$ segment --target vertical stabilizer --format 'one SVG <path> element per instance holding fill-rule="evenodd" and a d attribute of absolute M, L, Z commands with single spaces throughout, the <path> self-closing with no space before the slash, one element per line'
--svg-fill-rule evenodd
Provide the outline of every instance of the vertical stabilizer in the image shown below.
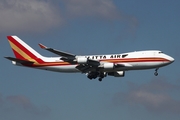
<path fill-rule="evenodd" d="M 42 58 L 44 57 L 41 55 L 32 48 L 27 44 L 19 38 L 16 36 L 7 36 L 7 38 L 13 51 L 16 58 L 18 59 L 31 61 L 38 62 L 38 63 L 43 62 Z"/>

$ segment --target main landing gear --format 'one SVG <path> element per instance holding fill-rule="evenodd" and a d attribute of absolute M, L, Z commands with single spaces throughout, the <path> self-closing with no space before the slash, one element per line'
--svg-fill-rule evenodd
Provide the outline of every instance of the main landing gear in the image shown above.
<path fill-rule="evenodd" d="M 103 78 L 107 76 L 108 75 L 104 72 L 100 72 L 99 75 L 99 79 L 97 79 L 101 82 Z"/>
<path fill-rule="evenodd" d="M 157 76 L 158 76 L 158 69 L 160 68 L 156 68 L 155 71 L 154 75 Z"/>
<path fill-rule="evenodd" d="M 97 79 L 101 82 L 103 78 L 99 77 L 101 78 Z"/>
<path fill-rule="evenodd" d="M 95 79 L 98 77 L 99 77 L 98 80 L 101 81 L 102 81 L 103 78 L 107 76 L 107 73 L 103 72 L 89 72 L 87 75 L 87 76 L 90 80 Z"/>

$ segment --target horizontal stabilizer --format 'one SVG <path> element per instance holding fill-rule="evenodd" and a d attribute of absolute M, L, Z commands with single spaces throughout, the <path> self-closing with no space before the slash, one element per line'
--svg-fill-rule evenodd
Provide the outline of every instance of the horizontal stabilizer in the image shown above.
<path fill-rule="evenodd" d="M 49 48 L 42 44 L 39 44 L 39 45 L 41 48 L 49 51 L 60 56 L 66 57 L 69 58 L 75 58 L 76 55 L 65 52 L 61 51 L 51 48 Z"/>
<path fill-rule="evenodd" d="M 17 62 L 17 63 L 26 64 L 33 64 L 35 62 L 24 60 L 23 60 L 11 57 L 5 57 L 6 59 Z"/>

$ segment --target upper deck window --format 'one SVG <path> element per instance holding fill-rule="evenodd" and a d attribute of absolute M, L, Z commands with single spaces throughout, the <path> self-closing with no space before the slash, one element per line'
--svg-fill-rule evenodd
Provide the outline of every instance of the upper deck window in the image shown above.
<path fill-rule="evenodd" d="M 159 54 L 163 53 L 164 52 L 160 51 Z"/>

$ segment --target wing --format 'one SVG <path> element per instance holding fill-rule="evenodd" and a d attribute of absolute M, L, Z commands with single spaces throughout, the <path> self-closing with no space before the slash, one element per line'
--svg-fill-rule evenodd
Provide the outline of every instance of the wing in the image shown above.
<path fill-rule="evenodd" d="M 75 67 L 83 73 L 86 73 L 90 71 L 97 71 L 98 67 L 100 66 L 100 62 L 96 60 L 88 59 L 87 60 L 88 62 L 84 64 L 79 64 Z"/>
<path fill-rule="evenodd" d="M 45 45 L 39 44 L 39 46 L 43 49 L 47 50 L 58 55 L 62 57 L 61 60 L 65 60 L 64 61 L 76 64 L 79 64 L 75 67 L 83 73 L 86 73 L 90 71 L 99 71 L 100 69 L 104 69 L 104 68 L 103 64 L 105 64 L 105 63 L 101 63 L 100 61 L 87 58 L 81 56 L 77 56 L 73 54 L 61 51 L 51 48 L 46 47 Z M 114 64 L 112 63 L 114 67 L 115 68 L 130 67 L 131 67 L 130 64 L 121 64 L 123 63 Z"/>
<path fill-rule="evenodd" d="M 80 64 L 77 66 L 76 67 L 77 69 L 84 73 L 91 72 L 89 71 L 94 71 L 98 72 L 102 70 L 103 69 L 105 69 L 104 64 L 105 64 L 107 63 L 102 63 L 98 61 L 95 62 L 94 60 L 92 63 L 86 64 Z M 120 63 L 116 64 L 112 63 L 113 64 L 113 68 L 111 69 L 115 69 L 127 67 L 131 67 L 133 66 L 127 63 Z"/>
<path fill-rule="evenodd" d="M 49 48 L 42 44 L 39 44 L 39 46 L 43 49 L 47 50 L 53 53 L 63 57 L 62 60 L 65 59 L 63 60 L 70 59 L 74 59 L 76 55 L 65 52 L 61 51 L 51 48 Z"/>
<path fill-rule="evenodd" d="M 82 58 L 82 56 L 77 56 L 73 54 L 61 51 L 51 48 L 49 48 L 42 44 L 39 44 L 39 45 L 41 48 L 49 51 L 62 57 L 61 60 L 63 60 L 67 62 L 73 63 L 75 63 L 73 62 L 78 63 L 78 58 Z M 77 69 L 84 73 L 88 71 L 90 71 L 96 69 L 100 64 L 100 62 L 99 61 L 86 58 L 84 58 L 82 59 L 88 62 L 84 63 L 79 63 L 76 67 Z"/>
<path fill-rule="evenodd" d="M 84 64 L 80 64 L 75 67 L 83 73 L 86 73 L 90 71 L 96 71 L 97 66 L 93 66 Z"/>

